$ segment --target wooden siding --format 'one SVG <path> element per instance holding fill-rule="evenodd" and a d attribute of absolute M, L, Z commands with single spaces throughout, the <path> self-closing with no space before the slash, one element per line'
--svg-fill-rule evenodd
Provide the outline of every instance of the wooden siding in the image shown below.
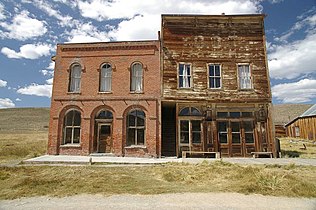
<path fill-rule="evenodd" d="M 252 16 L 162 16 L 162 23 L 163 75 L 163 95 L 164 99 L 193 99 L 197 100 L 201 99 L 205 99 L 211 102 L 242 102 L 246 101 L 250 102 L 271 101 L 269 81 L 266 64 L 265 45 L 263 22 L 264 15 L 255 15 Z M 252 77 L 253 89 L 249 90 L 240 90 L 238 85 L 237 66 L 240 63 L 245 63 L 250 65 Z M 208 74 L 207 63 L 213 63 L 220 64 L 222 68 L 222 88 L 217 90 L 208 89 Z M 178 64 L 181 62 L 190 63 L 192 70 L 193 88 L 178 88 Z"/>
<path fill-rule="evenodd" d="M 300 128 L 299 129 L 299 135 L 298 137 L 303 139 L 316 140 L 316 116 L 309 116 L 311 117 L 306 117 L 297 119 L 297 120 L 290 124 L 286 126 L 286 130 L 288 138 L 289 137 L 296 137 L 295 128 L 296 127 Z"/>

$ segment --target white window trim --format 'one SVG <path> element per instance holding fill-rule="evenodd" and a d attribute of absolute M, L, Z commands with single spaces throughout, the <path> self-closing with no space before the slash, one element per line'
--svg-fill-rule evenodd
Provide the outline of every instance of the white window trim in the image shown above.
<path fill-rule="evenodd" d="M 208 83 L 207 86 L 208 84 L 208 89 L 216 90 L 217 89 L 222 89 L 222 64 L 216 63 L 208 63 L 207 66 L 207 73 L 208 77 L 207 79 Z M 210 87 L 210 77 L 211 77 L 209 73 L 209 66 L 210 66 L 212 65 L 219 65 L 220 69 L 220 87 L 216 88 L 214 88 Z M 216 78 L 215 75 L 214 78 Z"/>
<path fill-rule="evenodd" d="M 178 89 L 192 89 L 193 87 L 193 70 L 192 65 L 191 63 L 179 62 L 177 65 L 177 85 Z M 179 71 L 180 65 L 190 66 L 190 87 L 180 87 L 180 79 L 179 81 L 180 76 Z"/>

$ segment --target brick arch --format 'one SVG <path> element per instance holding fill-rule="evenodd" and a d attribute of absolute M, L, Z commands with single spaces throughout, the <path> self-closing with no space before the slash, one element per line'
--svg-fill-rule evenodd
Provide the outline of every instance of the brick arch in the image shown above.
<path fill-rule="evenodd" d="M 111 111 L 113 115 L 113 118 L 115 118 L 115 114 L 116 114 L 115 110 L 111 107 L 107 105 L 100 105 L 96 107 L 95 107 L 91 113 L 90 119 L 93 120 L 95 119 L 97 113 L 101 111 L 102 110 L 106 110 L 104 109 Z"/>
<path fill-rule="evenodd" d="M 125 109 L 123 113 L 123 116 L 125 119 L 128 113 L 129 112 L 134 109 L 139 109 L 143 111 L 144 111 L 146 117 L 148 115 L 148 111 L 144 106 L 140 105 L 131 105 L 129 106 Z"/>

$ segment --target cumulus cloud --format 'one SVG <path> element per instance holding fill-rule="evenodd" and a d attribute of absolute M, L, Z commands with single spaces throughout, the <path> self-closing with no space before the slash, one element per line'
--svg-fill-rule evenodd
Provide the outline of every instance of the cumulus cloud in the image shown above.
<path fill-rule="evenodd" d="M 5 19 L 6 15 L 5 17 L 4 11 L 4 7 L 2 3 L 0 3 L 0 20 Z"/>
<path fill-rule="evenodd" d="M 49 65 L 49 66 L 42 70 L 39 71 L 42 73 L 42 75 L 47 76 L 53 76 L 54 74 L 54 72 L 55 62 L 51 61 Z"/>
<path fill-rule="evenodd" d="M 304 79 L 297 82 L 291 83 L 285 83 L 276 85 L 272 87 L 272 94 L 275 98 L 283 103 L 302 103 L 309 102 L 316 98 L 316 80 L 310 79 Z"/>
<path fill-rule="evenodd" d="M 111 39 L 116 40 L 128 40 L 151 39 L 157 39 L 157 31 L 160 30 L 160 20 L 161 14 L 219 14 L 223 13 L 230 14 L 234 14 L 257 13 L 261 11 L 260 2 L 249 0 L 232 0 L 228 1 L 216 0 L 211 1 L 207 0 L 198 0 L 194 1 L 188 0 L 153 0 L 149 1 L 137 0 L 129 1 L 131 0 L 118 0 L 114 1 L 96 0 L 83 1 L 79 0 L 78 3 L 78 7 L 82 16 L 100 21 L 111 19 L 125 19 L 119 24 L 117 28 L 109 32 Z"/>
<path fill-rule="evenodd" d="M 12 100 L 11 100 L 8 98 L 0 98 L 0 109 L 7 108 L 11 108 L 15 107 L 15 105 Z"/>
<path fill-rule="evenodd" d="M 15 15 L 15 16 L 12 21 L 12 23 L 2 22 L 1 21 L 0 26 L 4 28 L 7 31 L 2 31 L 0 34 L 1 37 L 4 38 L 14 39 L 21 40 L 25 40 L 36 37 L 44 35 L 47 31 L 47 29 L 44 21 L 40 21 L 34 18 L 30 17 L 29 16 L 29 12 L 24 10 L 19 14 Z"/>
<path fill-rule="evenodd" d="M 0 89 L 2 87 L 6 87 L 7 85 L 7 81 L 1 80 L 0 78 Z"/>
<path fill-rule="evenodd" d="M 37 59 L 43 56 L 47 56 L 49 55 L 51 50 L 51 46 L 46 44 L 27 44 L 20 47 L 20 52 L 17 52 L 7 47 L 3 47 L 1 50 L 1 52 L 9 58 L 14 58 L 19 59 L 23 58 L 30 59 Z"/>
<path fill-rule="evenodd" d="M 78 23 L 75 29 L 72 29 L 68 34 L 68 42 L 73 43 L 93 42 L 102 42 L 109 41 L 108 35 L 107 32 L 98 30 L 95 26 L 93 26 L 91 22 L 87 22 L 89 23 Z"/>
<path fill-rule="evenodd" d="M 52 92 L 52 86 L 51 84 L 47 84 L 41 85 L 33 83 L 33 84 L 30 85 L 22 88 L 19 88 L 17 91 L 17 93 L 27 95 L 33 95 L 38 96 L 49 97 L 50 99 Z"/>

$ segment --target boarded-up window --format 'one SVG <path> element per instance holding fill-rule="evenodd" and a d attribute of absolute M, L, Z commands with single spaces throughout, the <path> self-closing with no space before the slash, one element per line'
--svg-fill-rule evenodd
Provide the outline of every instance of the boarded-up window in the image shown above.
<path fill-rule="evenodd" d="M 252 80 L 251 76 L 250 67 L 249 65 L 238 65 L 239 84 L 239 88 L 242 89 L 251 89 L 252 87 Z"/>
<path fill-rule="evenodd" d="M 179 64 L 179 88 L 191 88 L 191 65 L 189 64 Z"/>
<path fill-rule="evenodd" d="M 99 91 L 102 92 L 109 92 L 111 91 L 112 79 L 112 68 L 110 64 L 104 64 L 101 69 L 100 74 L 100 87 Z"/>
<path fill-rule="evenodd" d="M 81 116 L 80 112 L 76 110 L 70 110 L 66 115 L 64 119 L 64 131 L 63 144 L 79 144 L 80 142 Z"/>
<path fill-rule="evenodd" d="M 218 64 L 210 64 L 209 67 L 209 88 L 215 89 L 220 88 L 221 88 L 221 66 Z"/>
<path fill-rule="evenodd" d="M 143 90 L 143 67 L 141 63 L 135 63 L 132 65 L 131 72 L 131 85 L 130 90 L 134 92 L 142 92 Z"/>
<path fill-rule="evenodd" d="M 298 126 L 295 126 L 295 137 L 300 137 L 300 130 Z"/>
<path fill-rule="evenodd" d="M 80 65 L 78 64 L 74 64 L 71 68 L 70 75 L 69 88 L 69 92 L 80 92 L 81 78 L 81 74 L 82 70 Z"/>

